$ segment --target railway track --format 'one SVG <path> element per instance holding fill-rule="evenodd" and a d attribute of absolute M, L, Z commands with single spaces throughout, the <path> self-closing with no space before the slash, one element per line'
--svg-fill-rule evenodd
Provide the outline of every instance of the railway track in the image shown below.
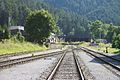
<path fill-rule="evenodd" d="M 40 52 L 42 51 L 38 50 L 36 51 L 28 51 L 15 53 L 8 54 L 4 54 L 0 55 L 0 60 L 6 58 L 12 57 L 16 56 L 27 55 Z M 49 50 L 52 50 L 50 49 L 46 50 L 49 52 Z M 43 50 L 42 52 L 44 52 Z M 53 50 L 54 50 L 54 49 L 53 48 Z"/>
<path fill-rule="evenodd" d="M 89 49 L 85 48 L 81 47 L 83 48 L 79 48 L 82 50 L 88 53 L 92 56 L 100 60 L 113 68 L 118 71 L 120 71 L 120 60 L 106 55 L 98 52 L 93 51 Z"/>
<path fill-rule="evenodd" d="M 0 55 L 0 58 L 5 58 L 10 57 L 17 56 L 25 54 L 31 54 L 37 52 L 41 52 L 39 51 L 28 51 L 24 52 L 21 52 L 9 54 L 4 54 Z"/>
<path fill-rule="evenodd" d="M 3 61 L 0 62 L 0 69 L 3 68 L 10 67 L 14 65 L 20 64 L 24 64 L 23 63 L 35 60 L 46 57 L 57 55 L 61 54 L 65 51 L 57 51 L 59 52 L 54 52 L 46 54 L 42 54 L 36 55 L 27 56 L 19 58 L 12 59 Z"/>
<path fill-rule="evenodd" d="M 47 80 L 85 80 L 85 79 L 80 66 L 77 58 L 75 54 L 76 53 L 71 52 L 73 51 L 67 51 L 69 52 L 65 52 L 62 57 L 61 57 L 56 65 L 48 77 Z"/>
<path fill-rule="evenodd" d="M 97 52 L 93 50 L 87 48 L 81 47 L 89 51 L 99 54 L 112 59 L 116 60 L 120 62 L 120 59 L 116 58 L 106 55 L 101 52 Z"/>

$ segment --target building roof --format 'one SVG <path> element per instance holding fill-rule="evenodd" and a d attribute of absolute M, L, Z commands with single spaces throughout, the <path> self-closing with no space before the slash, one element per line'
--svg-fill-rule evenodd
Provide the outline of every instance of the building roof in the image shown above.
<path fill-rule="evenodd" d="M 14 30 L 18 29 L 19 30 L 24 30 L 24 26 L 11 26 L 7 29 L 10 30 Z"/>

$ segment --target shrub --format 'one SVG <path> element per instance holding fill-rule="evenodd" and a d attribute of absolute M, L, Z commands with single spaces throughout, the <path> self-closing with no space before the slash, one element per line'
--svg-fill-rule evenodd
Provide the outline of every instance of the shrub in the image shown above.
<path fill-rule="evenodd" d="M 56 27 L 56 25 L 55 21 L 52 16 L 48 11 L 44 10 L 40 10 L 32 12 L 31 12 L 27 18 L 25 28 L 25 30 L 28 36 L 30 41 L 35 42 L 37 42 L 41 44 L 42 43 L 43 44 L 45 40 L 49 37 L 51 32 L 53 32 Z"/>
<path fill-rule="evenodd" d="M 112 47 L 115 48 L 119 48 L 120 50 L 120 34 L 118 34 L 114 39 L 112 42 Z"/>
<path fill-rule="evenodd" d="M 24 36 L 22 36 L 22 35 L 19 31 L 16 36 L 16 39 L 21 42 L 24 42 L 25 40 Z"/>

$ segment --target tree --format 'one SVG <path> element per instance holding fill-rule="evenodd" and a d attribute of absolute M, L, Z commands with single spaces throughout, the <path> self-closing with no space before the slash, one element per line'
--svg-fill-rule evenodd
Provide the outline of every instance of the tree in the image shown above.
<path fill-rule="evenodd" d="M 112 47 L 115 48 L 119 48 L 120 50 L 120 34 L 118 34 L 115 38 L 112 43 Z"/>
<path fill-rule="evenodd" d="M 103 31 L 102 32 L 102 27 L 103 23 L 101 21 L 97 20 L 94 22 L 90 23 L 90 31 L 91 29 L 93 39 L 100 39 L 101 37 L 101 35 Z"/>
<path fill-rule="evenodd" d="M 32 9 L 32 11 L 36 9 L 39 10 L 43 8 L 49 7 L 50 8 L 48 5 L 44 5 L 46 4 L 42 2 L 44 1 L 38 0 L 0 0 L 0 25 L 4 26 L 2 25 L 8 25 L 9 23 L 8 22 L 8 18 L 11 18 L 10 22 L 12 26 L 13 25 L 23 25 L 24 27 L 25 23 L 25 21 L 27 14 L 28 16 L 29 11 L 31 11 Z"/>
<path fill-rule="evenodd" d="M 28 35 L 30 41 L 41 43 L 42 43 L 49 37 L 51 32 L 55 31 L 56 25 L 56 24 L 51 14 L 49 13 L 48 12 L 48 11 L 41 9 L 43 10 L 34 11 L 29 14 L 26 21 L 25 30 Z"/>
<path fill-rule="evenodd" d="M 48 3 L 52 5 L 57 8 L 61 9 L 65 9 L 63 10 L 71 12 L 74 13 L 76 13 L 80 15 L 82 15 L 86 17 L 90 20 L 92 21 L 95 20 L 101 20 L 107 23 L 111 23 L 112 22 L 116 25 L 120 25 L 120 16 L 119 18 L 120 10 L 119 12 L 120 7 L 119 2 L 120 4 L 120 0 L 109 0 L 109 2 L 106 0 L 92 0 L 94 1 L 86 0 L 43 0 L 43 1 Z"/>
<path fill-rule="evenodd" d="M 113 42 L 111 41 L 115 39 L 114 38 L 116 37 L 116 35 L 120 34 L 120 26 L 116 26 L 110 25 L 108 29 L 108 31 L 106 37 L 106 38 L 108 42 Z"/>
<path fill-rule="evenodd" d="M 74 13 L 67 12 L 61 9 L 61 10 L 56 11 L 58 18 L 58 20 L 57 21 L 60 28 L 64 35 L 69 36 L 69 35 L 83 37 L 80 35 L 83 35 L 87 33 L 89 34 L 88 27 L 88 22 L 87 18 Z M 85 35 L 84 37 L 86 37 Z"/>
<path fill-rule="evenodd" d="M 16 39 L 21 42 L 21 43 L 25 41 L 24 35 L 23 37 L 21 33 L 22 32 L 18 32 L 16 36 Z"/>

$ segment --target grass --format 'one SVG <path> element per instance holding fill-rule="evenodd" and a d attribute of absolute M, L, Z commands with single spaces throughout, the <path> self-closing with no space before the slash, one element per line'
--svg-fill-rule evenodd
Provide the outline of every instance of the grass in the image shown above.
<path fill-rule="evenodd" d="M 1 42 L 0 43 L 0 55 L 3 54 L 9 54 L 22 52 L 31 51 L 38 51 L 38 50 L 42 51 L 48 49 L 44 46 L 41 46 L 37 44 L 35 44 L 28 42 L 23 42 L 23 43 L 16 41 L 18 42 L 16 42 L 9 40 L 5 40 Z"/>
<path fill-rule="evenodd" d="M 119 53 L 120 55 L 120 49 L 113 48 L 112 49 L 111 44 L 107 44 L 99 43 L 99 46 L 89 46 L 90 43 L 88 42 L 83 42 L 79 45 L 82 46 L 87 47 L 93 49 L 105 52 L 107 46 L 108 48 L 108 52 L 111 53 Z"/>

